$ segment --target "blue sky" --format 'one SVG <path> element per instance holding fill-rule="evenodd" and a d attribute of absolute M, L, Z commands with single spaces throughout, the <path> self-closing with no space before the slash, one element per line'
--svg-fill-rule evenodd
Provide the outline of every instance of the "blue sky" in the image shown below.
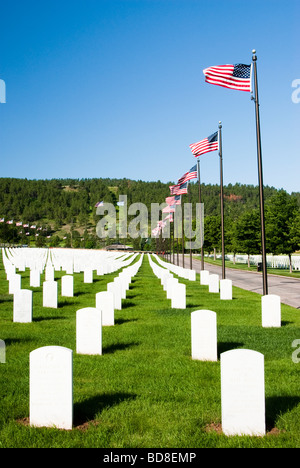
<path fill-rule="evenodd" d="M 300 104 L 292 102 L 292 81 L 300 79 L 299 26 L 300 0 L 214 0 L 66 0 L 23 1 L 0 2 L 0 78 L 6 82 L 6 104 L 0 104 L 0 177 L 14 177 L 31 179 L 112 177 L 151 181 L 174 182 L 195 164 L 196 160 L 189 149 L 190 144 L 205 138 L 217 130 L 219 119 L 223 125 L 223 160 L 224 182 L 258 185 L 255 122 L 255 109 L 249 93 L 230 90 L 205 83 L 202 70 L 208 66 L 231 63 L 251 63 L 253 48 L 257 49 L 264 184 L 291 191 L 300 191 L 300 166 L 299 159 L 300 137 Z M 201 156 L 201 182 L 219 184 L 219 159 L 217 151 Z"/>

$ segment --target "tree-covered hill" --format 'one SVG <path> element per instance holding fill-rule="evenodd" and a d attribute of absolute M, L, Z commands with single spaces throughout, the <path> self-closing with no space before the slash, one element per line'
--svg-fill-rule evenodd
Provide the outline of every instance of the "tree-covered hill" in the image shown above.
<path fill-rule="evenodd" d="M 41 245 L 48 244 L 56 245 L 64 240 L 63 245 L 76 247 L 81 246 L 99 247 L 99 239 L 97 239 L 95 228 L 99 218 L 96 213 L 96 203 L 100 201 L 108 202 L 116 206 L 120 195 L 126 195 L 128 204 L 139 202 L 143 203 L 148 207 L 149 218 L 151 211 L 151 203 L 163 203 L 170 194 L 169 186 L 175 182 L 164 183 L 160 181 L 146 182 L 139 180 L 98 178 L 86 179 L 66 179 L 34 180 L 10 178 L 0 178 L 0 242 L 4 242 Z M 254 229 L 258 229 L 259 190 L 257 186 L 238 184 L 224 186 L 224 205 L 227 246 L 230 250 L 241 247 L 242 228 L 250 218 Z M 220 189 L 219 185 L 201 184 L 201 201 L 204 203 L 206 249 L 219 248 L 220 242 Z M 275 215 L 271 213 L 274 200 L 284 194 L 277 206 L 289 215 L 287 223 L 291 223 L 294 218 L 298 219 L 300 208 L 300 193 L 287 194 L 285 191 L 266 186 L 264 192 L 267 213 L 274 224 Z M 197 182 L 190 184 L 190 195 L 183 195 L 183 203 L 190 201 L 194 204 L 199 201 L 199 188 Z M 294 223 L 292 231 L 297 239 L 298 225 Z M 237 238 L 235 234 L 237 227 L 239 240 L 237 245 Z M 289 210 L 284 209 L 287 204 L 291 206 Z"/>

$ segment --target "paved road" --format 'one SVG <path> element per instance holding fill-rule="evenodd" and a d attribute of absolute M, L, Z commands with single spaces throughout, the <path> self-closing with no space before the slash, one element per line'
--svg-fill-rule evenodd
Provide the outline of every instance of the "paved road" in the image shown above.
<path fill-rule="evenodd" d="M 280 296 L 281 302 L 296 308 L 300 309 L 300 280 L 295 278 L 294 278 L 268 274 L 268 294 L 276 294 Z M 226 268 L 225 274 L 227 279 L 231 279 L 234 286 L 261 294 L 263 294 L 262 274 L 257 272 L 252 272 L 236 269 Z M 212 265 L 208 263 L 205 263 L 205 269 L 212 273 L 218 273 L 221 279 L 222 274 L 222 270 L 220 266 Z M 193 258 L 193 262 L 192 265 L 194 270 L 199 273 L 201 265 L 200 261 Z M 185 258 L 185 267 L 189 269 L 190 263 L 190 259 L 189 256 Z M 179 254 L 179 262 L 182 266 L 182 256 Z"/>

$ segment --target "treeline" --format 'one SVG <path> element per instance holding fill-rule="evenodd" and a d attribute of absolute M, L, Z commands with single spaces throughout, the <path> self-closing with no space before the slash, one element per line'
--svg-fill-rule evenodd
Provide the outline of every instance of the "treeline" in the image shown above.
<path fill-rule="evenodd" d="M 151 214 L 151 203 L 163 203 L 170 194 L 169 186 L 175 182 L 164 183 L 160 181 L 152 182 L 137 181 L 126 179 L 110 179 L 104 178 L 35 180 L 8 178 L 1 178 L 0 183 L 0 217 L 4 220 L 0 225 L 0 242 L 5 243 L 15 243 L 42 245 L 60 245 L 76 247 L 102 247 L 104 241 L 97 238 L 95 227 L 99 219 L 96 212 L 96 203 L 101 201 L 111 203 L 116 207 L 120 195 L 126 195 L 128 206 L 137 202 L 143 203 L 148 207 L 149 219 Z M 239 184 L 230 184 L 224 187 L 224 207 L 226 246 L 227 252 L 260 253 L 260 244 L 259 192 L 256 186 Z M 278 190 L 273 187 L 264 187 L 266 213 L 267 251 L 274 253 L 283 253 L 287 254 L 300 248 L 299 234 L 300 192 L 289 194 L 283 190 Z M 206 251 L 219 250 L 221 245 L 220 212 L 220 185 L 201 184 L 201 200 L 204 204 L 205 220 L 205 246 Z M 195 205 L 199 199 L 199 188 L 197 183 L 190 183 L 190 195 L 183 195 L 183 203 L 190 201 Z M 148 243 L 143 239 L 136 239 L 133 247 L 142 248 Z M 147 246 L 154 247 L 156 241 L 150 240 Z M 39 232 L 36 227 L 31 229 L 31 225 L 39 226 Z M 6 223 L 13 220 L 15 222 L 10 225 Z M 22 228 L 15 225 L 22 222 Z M 27 223 L 30 228 L 23 228 Z M 128 238 L 122 242 L 129 242 Z"/>

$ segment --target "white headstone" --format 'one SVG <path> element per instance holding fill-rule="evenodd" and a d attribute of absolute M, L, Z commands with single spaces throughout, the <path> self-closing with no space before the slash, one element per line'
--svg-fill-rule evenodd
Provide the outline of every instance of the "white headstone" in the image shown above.
<path fill-rule="evenodd" d="M 64 275 L 66 276 L 62 276 L 61 281 L 61 295 L 64 296 L 69 297 L 73 297 L 74 295 L 74 281 L 73 276 L 69 275 Z"/>
<path fill-rule="evenodd" d="M 58 289 L 57 282 L 55 281 L 49 281 L 51 280 L 43 282 L 43 307 L 56 308 L 57 308 L 58 304 Z"/>
<path fill-rule="evenodd" d="M 281 327 L 281 307 L 280 296 L 271 294 L 267 295 L 261 297 L 262 319 L 262 327 Z"/>
<path fill-rule="evenodd" d="M 93 283 L 93 269 L 89 268 L 85 268 L 84 271 L 84 283 Z"/>
<path fill-rule="evenodd" d="M 114 325 L 114 297 L 112 292 L 107 291 L 104 291 L 96 293 L 96 308 L 102 311 L 102 326 L 110 326 Z"/>
<path fill-rule="evenodd" d="M 179 283 L 177 278 L 171 277 L 170 276 L 167 280 L 166 287 L 167 298 L 172 300 L 173 292 L 175 290 Z"/>
<path fill-rule="evenodd" d="M 188 279 L 191 281 L 195 281 L 196 279 L 196 271 L 191 269 L 189 271 L 189 275 Z"/>
<path fill-rule="evenodd" d="M 171 307 L 174 308 L 181 309 L 185 309 L 186 307 L 186 285 L 181 283 L 176 283 L 178 284 L 174 284 L 172 293 L 171 302 Z"/>
<path fill-rule="evenodd" d="M 219 293 L 219 275 L 217 274 L 210 274 L 208 280 L 209 292 L 212 293 Z"/>
<path fill-rule="evenodd" d="M 16 291 L 14 295 L 13 306 L 13 321 L 16 322 L 25 323 L 32 322 L 32 290 L 21 289 Z"/>
<path fill-rule="evenodd" d="M 30 425 L 41 427 L 55 427 L 63 429 L 72 429 L 73 419 L 73 373 L 72 356 L 73 350 L 58 346 L 46 346 L 35 350 L 30 353 Z"/>
<path fill-rule="evenodd" d="M 17 274 L 14 274 L 9 277 L 9 294 L 13 294 L 17 291 L 21 289 L 21 275 Z"/>
<path fill-rule="evenodd" d="M 48 264 L 45 269 L 45 281 L 54 281 L 54 266 L 50 264 Z"/>
<path fill-rule="evenodd" d="M 191 337 L 192 359 L 204 361 L 217 361 L 217 318 L 215 312 L 208 310 L 199 310 L 191 313 Z"/>
<path fill-rule="evenodd" d="M 209 273 L 209 271 L 205 270 L 201 270 L 200 273 L 200 284 L 203 285 L 208 285 Z"/>
<path fill-rule="evenodd" d="M 238 349 L 225 352 L 221 354 L 221 394 L 222 416 L 222 430 L 227 435 L 240 435 L 261 436 L 265 435 L 265 395 L 264 372 L 264 355 L 255 351 L 244 349 Z"/>
<path fill-rule="evenodd" d="M 38 270 L 30 270 L 30 286 L 33 287 L 40 287 L 40 271 Z"/>
<path fill-rule="evenodd" d="M 122 306 L 121 289 L 120 284 L 113 282 L 107 284 L 107 291 L 112 292 L 114 297 L 114 309 L 119 310 L 123 309 L 122 308 Z"/>
<path fill-rule="evenodd" d="M 232 280 L 228 279 L 221 279 L 220 282 L 220 299 L 223 300 L 232 300 Z"/>
<path fill-rule="evenodd" d="M 76 315 L 76 352 L 79 354 L 102 355 L 102 325 L 101 312 L 99 309 L 91 307 L 81 309 L 77 310 Z"/>
<path fill-rule="evenodd" d="M 119 276 L 114 279 L 114 283 L 117 284 L 120 289 L 121 293 L 121 297 L 122 299 L 126 299 L 126 282 L 123 277 Z"/>

